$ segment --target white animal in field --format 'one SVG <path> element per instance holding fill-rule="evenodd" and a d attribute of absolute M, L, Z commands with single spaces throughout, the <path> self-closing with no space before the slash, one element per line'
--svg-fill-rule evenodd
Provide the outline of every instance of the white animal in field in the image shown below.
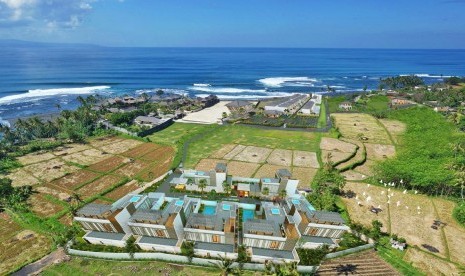
<path fill-rule="evenodd" d="M 378 205 L 377 208 L 380 209 L 381 207 L 381 205 Z"/>
<path fill-rule="evenodd" d="M 421 207 L 419 206 L 417 206 L 417 210 L 421 210 Z"/>
<path fill-rule="evenodd" d="M 390 188 L 388 188 L 388 192 L 390 192 Z"/>
<path fill-rule="evenodd" d="M 404 189 L 403 194 L 407 194 L 407 190 L 405 190 Z"/>
<path fill-rule="evenodd" d="M 387 204 L 390 204 L 390 200 L 389 201 L 388 199 Z"/>
<path fill-rule="evenodd" d="M 403 179 L 402 180 L 401 178 L 400 183 L 403 184 Z"/>
<path fill-rule="evenodd" d="M 367 184 L 368 189 L 370 186 L 370 184 Z"/>
<path fill-rule="evenodd" d="M 384 195 L 385 191 L 381 191 L 381 195 Z"/>
<path fill-rule="evenodd" d="M 399 207 L 401 203 L 399 202 L 401 201 L 397 201 L 396 205 L 398 206 L 396 207 Z"/>
<path fill-rule="evenodd" d="M 383 180 L 380 180 L 379 183 L 382 184 L 383 184 Z"/>
<path fill-rule="evenodd" d="M 368 196 L 366 199 L 366 201 L 371 201 L 371 196 Z"/>
<path fill-rule="evenodd" d="M 406 206 L 406 209 L 409 209 L 409 206 Z"/>
<path fill-rule="evenodd" d="M 419 191 L 415 190 L 415 194 L 419 193 L 417 192 Z"/>
<path fill-rule="evenodd" d="M 394 193 L 391 193 L 391 196 L 394 196 Z"/>
<path fill-rule="evenodd" d="M 363 196 L 366 196 L 366 192 L 363 192 Z"/>
<path fill-rule="evenodd" d="M 385 182 L 384 184 L 385 188 L 387 185 Z"/>

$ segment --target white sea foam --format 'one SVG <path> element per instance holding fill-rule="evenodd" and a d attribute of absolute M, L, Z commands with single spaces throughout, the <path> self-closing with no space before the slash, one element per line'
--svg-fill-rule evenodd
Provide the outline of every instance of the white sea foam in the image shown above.
<path fill-rule="evenodd" d="M 200 83 L 194 83 L 193 86 L 200 87 L 210 87 L 211 85 L 210 84 Z"/>
<path fill-rule="evenodd" d="M 266 98 L 283 97 L 292 95 L 292 93 L 278 92 L 271 92 L 273 93 L 268 93 L 264 95 L 251 94 L 249 95 L 216 95 L 219 99 L 223 100 L 227 100 L 246 99 L 261 99 Z M 196 96 L 201 97 L 206 97 L 210 95 L 208 94 L 196 94 Z"/>
<path fill-rule="evenodd" d="M 258 80 L 262 84 L 267 87 L 274 87 L 293 86 L 297 86 L 295 85 L 299 83 L 302 84 L 307 84 L 304 86 L 313 86 L 313 83 L 318 82 L 318 80 L 314 78 L 304 77 L 272 77 L 270 78 L 265 78 Z M 305 85 L 301 85 L 299 86 L 303 86 Z"/>
<path fill-rule="evenodd" d="M 9 104 L 17 102 L 32 101 L 42 98 L 65 95 L 72 95 L 91 94 L 97 91 L 111 88 L 108 86 L 91 86 L 93 87 L 69 88 L 47 89 L 40 89 L 30 90 L 26 93 L 7 96 L 0 98 L 0 104 Z"/>
<path fill-rule="evenodd" d="M 216 93 L 264 93 L 267 91 L 264 89 L 243 89 L 239 88 L 221 87 L 199 87 L 193 86 L 189 88 L 191 90 L 203 92 Z"/>

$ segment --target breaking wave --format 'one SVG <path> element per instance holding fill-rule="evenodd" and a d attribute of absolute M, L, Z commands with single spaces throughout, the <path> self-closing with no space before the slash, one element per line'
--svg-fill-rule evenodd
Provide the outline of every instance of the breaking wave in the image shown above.
<path fill-rule="evenodd" d="M 262 93 L 268 92 L 264 89 L 244 89 L 240 88 L 222 87 L 203 87 L 193 86 L 188 89 L 190 90 L 203 92 L 214 93 Z"/>
<path fill-rule="evenodd" d="M 318 80 L 314 78 L 304 77 L 272 77 L 270 78 L 265 78 L 258 80 L 262 84 L 267 87 L 272 87 L 277 88 L 275 87 L 292 86 L 308 86 L 313 87 L 315 82 L 318 82 Z"/>
<path fill-rule="evenodd" d="M 108 86 L 91 86 L 93 87 L 69 88 L 45 89 L 40 89 L 30 90 L 26 93 L 7 96 L 0 98 L 0 104 L 9 104 L 17 102 L 21 102 L 35 100 L 42 98 L 45 98 L 55 96 L 76 95 L 87 94 L 91 94 L 97 91 L 111 88 Z"/>

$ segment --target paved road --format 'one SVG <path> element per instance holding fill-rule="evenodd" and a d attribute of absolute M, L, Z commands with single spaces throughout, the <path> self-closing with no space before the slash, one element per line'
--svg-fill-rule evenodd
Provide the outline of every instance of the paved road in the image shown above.
<path fill-rule="evenodd" d="M 27 265 L 20 270 L 12 274 L 14 276 L 38 275 L 43 269 L 53 264 L 58 263 L 65 261 L 69 259 L 69 256 L 65 253 L 63 248 L 60 248 L 41 259 L 31 264 Z"/>

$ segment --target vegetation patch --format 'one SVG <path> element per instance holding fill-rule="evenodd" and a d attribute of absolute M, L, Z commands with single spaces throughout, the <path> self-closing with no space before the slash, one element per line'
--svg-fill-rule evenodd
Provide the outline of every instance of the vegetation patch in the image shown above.
<path fill-rule="evenodd" d="M 386 119 L 379 119 L 379 120 L 384 126 L 391 135 L 391 136 L 396 144 L 400 143 L 400 138 L 401 138 L 406 129 L 406 124 L 396 120 Z"/>
<path fill-rule="evenodd" d="M 278 169 L 288 169 L 290 172 L 292 168 L 288 167 L 279 166 L 277 165 L 265 164 L 261 166 L 255 174 L 254 177 L 257 178 L 274 178 Z"/>
<path fill-rule="evenodd" d="M 396 152 L 395 146 L 392 145 L 378 144 L 365 143 L 366 153 L 368 159 L 373 160 L 384 160 L 388 158 L 392 158 L 395 156 Z"/>
<path fill-rule="evenodd" d="M 31 186 L 39 184 L 40 182 L 39 180 L 23 169 L 17 169 L 13 171 L 7 176 L 12 180 L 12 185 L 16 187 L 22 186 L 31 185 Z"/>
<path fill-rule="evenodd" d="M 77 191 L 82 197 L 86 199 L 91 197 L 97 194 L 100 194 L 105 191 L 109 189 L 109 188 L 118 184 L 123 180 L 123 179 L 124 178 L 113 175 L 106 175 L 97 180 L 81 188 Z"/>
<path fill-rule="evenodd" d="M 215 159 L 203 159 L 199 161 L 199 162 L 195 167 L 196 170 L 205 171 L 207 172 L 213 169 L 215 169 L 217 163 L 227 163 L 227 160 Z"/>
<path fill-rule="evenodd" d="M 231 161 L 227 164 L 228 174 L 236 176 L 245 177 L 251 177 L 260 165 L 255 163 L 251 163 L 235 161 Z"/>
<path fill-rule="evenodd" d="M 215 152 L 210 156 L 210 158 L 214 158 L 221 159 L 227 154 L 231 152 L 237 145 L 233 144 L 225 144 L 224 146 Z M 232 156 L 232 157 L 228 159 L 230 159 L 235 156 Z"/>
<path fill-rule="evenodd" d="M 241 152 L 233 158 L 235 160 L 248 162 L 255 163 L 263 163 L 271 153 L 272 149 L 260 147 L 252 146 L 248 146 Z"/>
<path fill-rule="evenodd" d="M 297 188 L 306 188 L 306 189 L 310 188 L 310 185 L 314 178 L 318 170 L 313 168 L 304 168 L 294 167 L 292 170 L 292 177 L 299 180 L 299 187 Z"/>
<path fill-rule="evenodd" d="M 293 150 L 293 165 L 299 167 L 301 167 L 320 168 L 320 164 L 319 164 L 316 152 L 312 152 L 300 151 L 295 150 L 294 152 Z"/>
<path fill-rule="evenodd" d="M 266 161 L 270 164 L 275 165 L 285 166 L 288 167 L 292 165 L 293 154 L 291 150 L 275 149 L 271 152 L 271 153 Z"/>
<path fill-rule="evenodd" d="M 320 145 L 320 149 L 328 151 L 335 151 L 347 153 L 353 153 L 357 150 L 357 146 L 352 143 L 347 142 L 336 139 L 335 138 L 323 137 L 321 140 Z"/>
<path fill-rule="evenodd" d="M 83 151 L 74 153 L 70 155 L 63 156 L 62 159 L 69 162 L 75 163 L 86 166 L 100 161 L 110 156 L 106 153 L 102 151 L 95 149 L 89 149 Z"/>
<path fill-rule="evenodd" d="M 243 151 L 246 147 L 245 145 L 236 145 L 230 152 L 225 155 L 224 154 L 224 159 L 228 159 L 228 160 L 232 159 L 237 155 Z"/>
<path fill-rule="evenodd" d="M 392 144 L 388 134 L 384 128 L 378 124 L 377 120 L 372 116 L 367 114 L 357 113 L 352 113 L 344 114 L 340 113 L 331 114 L 334 119 L 336 127 L 338 128 L 343 137 L 357 140 L 363 137 L 364 141 L 372 143 L 387 144 Z"/>
<path fill-rule="evenodd" d="M 55 158 L 56 156 L 49 152 L 35 152 L 33 153 L 27 154 L 23 156 L 18 157 L 17 160 L 23 165 L 27 165 L 45 161 Z"/>
<path fill-rule="evenodd" d="M 71 154 L 89 149 L 90 149 L 90 146 L 85 144 L 66 144 L 61 146 L 60 146 L 52 150 L 52 153 L 57 156 L 62 156 Z"/>
<path fill-rule="evenodd" d="M 133 177 L 140 173 L 145 169 L 149 167 L 150 164 L 147 162 L 139 160 L 132 160 L 134 161 L 130 162 L 122 167 L 115 171 L 115 175 L 116 174 L 128 177 Z"/>
<path fill-rule="evenodd" d="M 48 182 L 61 177 L 69 173 L 77 171 L 78 169 L 77 167 L 68 165 L 63 161 L 56 158 L 41 163 L 37 163 L 26 166 L 24 169 L 35 177 L 44 181 Z"/>
<path fill-rule="evenodd" d="M 143 143 L 143 142 L 133 139 L 125 139 L 121 140 L 118 140 L 109 144 L 101 146 L 100 149 L 105 152 L 113 154 L 120 154 L 127 151 L 127 150 L 135 147 Z"/>
<path fill-rule="evenodd" d="M 140 145 L 139 145 L 132 149 L 122 153 L 122 155 L 129 157 L 136 158 L 143 156 L 161 147 L 162 146 L 152 143 L 145 143 Z"/>
<path fill-rule="evenodd" d="M 172 147 L 164 146 L 165 147 L 160 147 L 155 150 L 144 155 L 141 159 L 147 161 L 152 162 L 156 161 L 155 162 L 162 160 L 164 160 L 168 158 L 172 158 L 174 155 L 174 150 Z"/>
<path fill-rule="evenodd" d="M 28 202 L 31 206 L 31 210 L 36 214 L 41 217 L 50 217 L 58 213 L 63 210 L 64 210 L 64 206 L 53 202 L 49 200 L 42 194 L 33 194 L 33 195 L 29 197 Z"/>
<path fill-rule="evenodd" d="M 125 195 L 139 188 L 138 183 L 136 180 L 133 180 L 123 185 L 104 195 L 105 198 L 111 199 L 115 201 L 121 198 Z"/>
<path fill-rule="evenodd" d="M 129 162 L 129 159 L 123 157 L 117 156 L 113 156 L 111 157 L 103 160 L 97 163 L 90 165 L 88 168 L 93 171 L 102 172 L 108 172 L 112 171 L 116 169 L 120 166 L 124 164 Z"/>
<path fill-rule="evenodd" d="M 100 175 L 96 173 L 90 171 L 84 170 L 80 170 L 76 172 L 68 175 L 66 175 L 66 176 L 56 180 L 52 181 L 51 184 L 55 186 L 61 187 L 67 190 L 73 190 L 95 179 Z"/>
<path fill-rule="evenodd" d="M 407 252 L 404 258 L 406 261 L 411 263 L 415 267 L 420 270 L 425 272 L 429 275 L 460 275 L 460 271 L 457 266 L 449 262 L 442 260 L 422 251 L 415 248 L 410 248 Z"/>

